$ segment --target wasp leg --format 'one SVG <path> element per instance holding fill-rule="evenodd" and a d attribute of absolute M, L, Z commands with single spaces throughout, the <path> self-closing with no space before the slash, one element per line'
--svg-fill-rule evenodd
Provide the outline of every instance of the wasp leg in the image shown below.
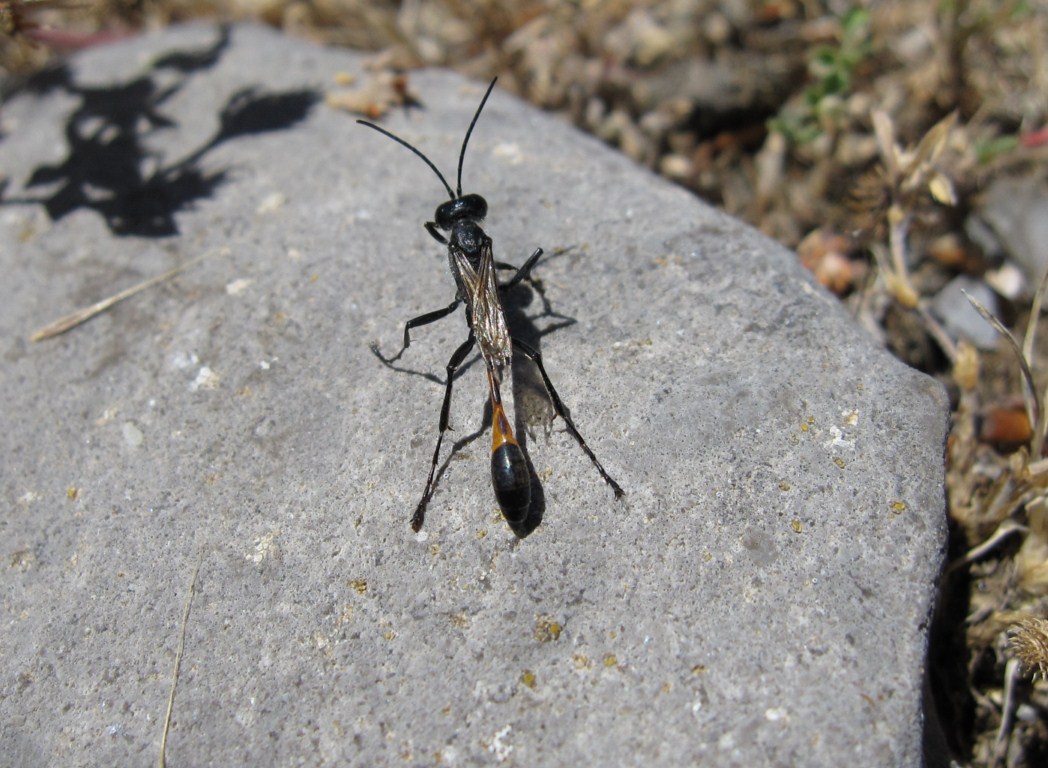
<path fill-rule="evenodd" d="M 514 347 L 535 363 L 543 380 L 544 385 L 550 397 L 555 413 L 563 419 L 569 432 L 592 462 L 605 482 L 613 488 L 616 498 L 624 497 L 624 491 L 618 484 L 606 471 L 575 426 L 568 412 L 556 391 L 544 367 L 540 353 L 529 345 L 515 338 L 512 341 Z"/>
<path fill-rule="evenodd" d="M 424 493 L 411 519 L 411 527 L 417 533 L 423 525 L 426 508 L 435 490 L 435 474 L 439 459 L 440 450 L 445 432 L 449 429 L 449 416 L 454 376 L 458 368 L 472 349 L 475 343 L 475 337 L 472 330 L 467 340 L 454 352 L 446 367 L 447 375 L 446 389 L 440 416 L 438 438 L 432 459 L 431 467 Z"/>
<path fill-rule="evenodd" d="M 543 316 L 566 317 L 553 311 L 552 307 L 546 295 L 542 281 L 532 276 L 531 270 L 544 252 L 539 247 L 520 268 L 505 262 L 495 262 L 496 269 L 514 271 L 514 276 L 508 281 L 498 286 L 500 291 L 505 292 L 510 290 L 521 282 L 527 282 L 541 298 L 543 305 Z"/>
<path fill-rule="evenodd" d="M 515 275 L 507 282 L 498 286 L 503 290 L 509 290 L 526 278 L 530 280 L 530 273 L 535 264 L 544 252 L 541 248 L 537 248 L 522 266 L 517 270 Z M 496 266 L 503 268 L 514 269 L 511 265 L 500 262 Z"/>
<path fill-rule="evenodd" d="M 443 236 L 437 228 L 437 225 L 433 222 L 426 222 L 424 226 L 432 237 L 442 244 L 447 245 L 448 243 L 447 239 Z"/>
<path fill-rule="evenodd" d="M 422 326 L 432 323 L 445 317 L 454 312 L 461 303 L 461 299 L 457 299 L 445 308 L 429 312 L 409 320 L 405 323 L 403 339 L 403 346 L 397 354 L 389 358 L 384 357 L 379 350 L 377 342 L 372 342 L 370 349 L 381 360 L 388 365 L 398 360 L 410 345 L 410 330 Z"/>

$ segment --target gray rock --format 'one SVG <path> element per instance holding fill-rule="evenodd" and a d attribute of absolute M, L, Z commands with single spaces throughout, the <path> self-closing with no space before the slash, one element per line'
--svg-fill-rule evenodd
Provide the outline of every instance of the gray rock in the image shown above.
<path fill-rule="evenodd" d="M 969 233 L 990 253 L 1001 251 L 1020 266 L 1027 278 L 1031 293 L 1036 289 L 1048 268 L 1048 197 L 1041 173 L 1023 178 L 1001 177 L 992 182 L 986 192 L 981 210 L 969 226 Z M 990 227 L 992 234 L 989 238 L 980 228 L 980 220 Z"/>
<path fill-rule="evenodd" d="M 444 251 L 421 227 L 445 195 L 435 176 L 409 152 L 315 100 L 341 70 L 368 78 L 361 55 L 316 48 L 257 27 L 235 28 L 226 46 L 216 30 L 197 25 L 86 52 L 4 104 L 0 167 L 9 179 L 0 213 L 3 271 L 0 451 L 4 454 L 0 754 L 17 766 L 136 766 L 156 760 L 191 576 L 199 565 L 166 750 L 171 765 L 916 765 L 922 756 L 921 692 L 927 633 L 944 538 L 943 446 L 948 411 L 941 387 L 874 348 L 836 301 L 814 286 L 790 253 L 560 122 L 496 90 L 476 129 L 464 168 L 465 186 L 486 196 L 497 258 L 520 264 L 537 245 L 548 251 L 535 271 L 554 310 L 575 320 L 543 317 L 539 300 L 511 311 L 518 330 L 541 344 L 547 368 L 584 437 L 628 495 L 618 503 L 559 422 L 532 424 L 526 446 L 545 490 L 541 525 L 521 540 L 501 520 L 489 485 L 487 436 L 465 442 L 447 462 L 421 534 L 409 530 L 435 441 L 444 364 L 467 333 L 461 314 L 418 330 L 398 366 L 439 379 L 387 369 L 367 349 L 372 339 L 395 351 L 406 318 L 447 305 L 453 294 Z M 484 87 L 443 72 L 411 74 L 425 108 L 384 120 L 453 177 L 460 141 Z M 28 334 L 47 322 L 205 253 L 204 262 L 55 339 L 30 344 Z M 456 382 L 451 443 L 483 427 L 484 375 L 475 363 Z"/>
<path fill-rule="evenodd" d="M 983 318 L 965 295 L 966 293 L 978 301 L 994 316 L 998 316 L 998 304 L 997 296 L 985 282 L 966 275 L 958 275 L 943 287 L 932 300 L 932 310 L 943 322 L 945 326 L 954 336 L 967 339 L 981 350 L 994 350 L 1002 341 L 1001 337 L 989 322 Z"/>

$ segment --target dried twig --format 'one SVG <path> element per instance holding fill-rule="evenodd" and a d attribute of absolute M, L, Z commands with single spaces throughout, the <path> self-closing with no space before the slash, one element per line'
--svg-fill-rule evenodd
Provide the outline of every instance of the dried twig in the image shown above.
<path fill-rule="evenodd" d="M 192 575 L 182 617 L 180 637 L 173 667 L 171 685 L 166 713 L 163 726 L 158 761 L 158 768 L 165 768 L 166 762 L 166 746 L 172 715 L 176 688 L 185 645 L 186 630 L 196 586 L 198 574 L 203 560 L 202 552 Z"/>
<path fill-rule="evenodd" d="M 1006 662 L 1004 688 L 999 727 L 995 740 L 992 754 L 990 758 L 990 765 L 995 766 L 1004 761 L 1007 756 L 1009 739 L 1012 731 L 1015 707 L 1015 681 L 1019 673 L 1020 665 L 1017 659 L 1012 658 Z"/>
<path fill-rule="evenodd" d="M 1023 344 L 1023 355 L 1028 360 L 1032 360 L 1037 323 L 1041 315 L 1041 309 L 1045 295 L 1048 290 L 1048 271 L 1047 269 L 1034 296 Z M 1031 453 L 1032 458 L 1036 459 L 1040 457 L 1048 426 L 1048 414 L 1043 408 L 1038 410 L 1038 422 L 1031 422 L 1034 432 Z M 1048 391 L 1042 401 L 1048 398 Z"/>
<path fill-rule="evenodd" d="M 1022 375 L 1024 398 L 1028 417 L 1030 424 L 1040 426 L 1043 412 L 1042 398 L 1037 391 L 1027 357 L 1015 338 L 1003 324 L 983 305 L 976 299 L 966 292 L 962 290 L 965 296 L 980 314 L 1000 335 L 1004 337 L 1012 348 L 1018 361 Z M 1040 458 L 1044 443 L 1044 429 L 1035 427 L 1031 444 L 1031 456 Z"/>
<path fill-rule="evenodd" d="M 144 290 L 174 277 L 203 260 L 208 254 L 203 254 L 167 272 L 139 283 L 115 294 L 88 307 L 72 313 L 36 331 L 30 335 L 30 341 L 36 342 L 57 336 L 74 328 L 122 301 Z"/>
<path fill-rule="evenodd" d="M 951 562 L 946 569 L 945 574 L 951 574 L 956 570 L 981 558 L 991 551 L 1009 535 L 1018 532 L 1028 532 L 1028 527 L 1010 520 L 1004 520 L 997 528 L 992 535 L 979 545 L 970 549 L 961 557 Z"/>

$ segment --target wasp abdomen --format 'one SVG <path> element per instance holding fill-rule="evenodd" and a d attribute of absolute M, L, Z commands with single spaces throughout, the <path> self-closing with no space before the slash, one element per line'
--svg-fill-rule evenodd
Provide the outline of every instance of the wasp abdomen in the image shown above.
<path fill-rule="evenodd" d="M 526 458 L 515 437 L 502 404 L 495 373 L 489 368 L 489 381 L 492 400 L 492 445 L 491 466 L 492 482 L 496 497 L 503 515 L 511 525 L 522 523 L 530 510 L 530 490 L 531 478 Z"/>
<path fill-rule="evenodd" d="M 493 451 L 491 461 L 492 482 L 497 501 L 504 516 L 509 523 L 516 524 L 524 521 L 530 508 L 530 490 L 531 480 L 526 459 L 518 444 L 511 442 L 505 442 Z"/>

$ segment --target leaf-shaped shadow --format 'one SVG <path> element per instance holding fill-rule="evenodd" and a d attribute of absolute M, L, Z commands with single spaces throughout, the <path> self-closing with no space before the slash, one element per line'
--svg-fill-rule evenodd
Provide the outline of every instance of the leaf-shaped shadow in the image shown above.
<path fill-rule="evenodd" d="M 319 93 L 305 89 L 279 93 L 264 93 L 254 88 L 244 88 L 231 96 L 219 115 L 219 128 L 208 141 L 182 158 L 169 162 L 146 148 L 145 139 L 159 129 L 177 127 L 176 120 L 163 112 L 163 106 L 188 83 L 190 78 L 216 65 L 229 44 L 230 32 L 224 26 L 213 44 L 198 50 L 169 52 L 155 59 L 149 72 L 129 82 L 98 88 L 77 85 L 66 68 L 57 68 L 24 85 L 25 91 L 64 90 L 80 100 L 64 126 L 69 153 L 61 163 L 37 167 L 24 185 L 27 190 L 51 187 L 37 196 L 3 197 L 1 204 L 42 204 L 55 222 L 79 209 L 93 210 L 103 217 L 113 234 L 161 237 L 178 234 L 176 214 L 209 197 L 227 177 L 226 171 L 204 171 L 199 165 L 205 154 L 220 144 L 244 136 L 288 129 L 305 118 L 319 99 Z M 167 70 L 162 87 L 155 75 L 161 70 Z M 171 85 L 170 72 L 180 76 Z"/>

